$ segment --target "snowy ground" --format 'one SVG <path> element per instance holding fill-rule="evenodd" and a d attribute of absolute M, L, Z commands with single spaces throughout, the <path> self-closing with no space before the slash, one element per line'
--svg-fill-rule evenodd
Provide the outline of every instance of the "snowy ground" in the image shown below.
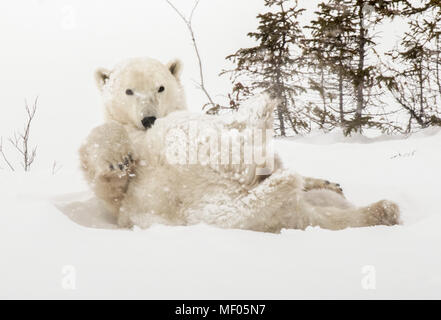
<path fill-rule="evenodd" d="M 360 205 L 386 198 L 397 201 L 402 208 L 404 226 L 351 229 L 335 232 L 313 228 L 304 231 L 286 230 L 277 235 L 234 230 L 223 230 L 202 226 L 176 228 L 157 226 L 145 231 L 115 230 L 114 222 L 91 195 L 77 168 L 76 150 L 92 128 L 102 122 L 101 101 L 93 79 L 93 71 L 100 66 L 110 68 L 121 59 L 137 56 L 150 56 L 165 62 L 178 56 L 185 62 L 183 81 L 190 109 L 199 112 L 206 99 L 194 83 L 200 75 L 188 32 L 173 10 L 163 1 L 132 0 L 123 2 L 106 0 L 87 2 L 64 0 L 29 0 L 0 2 L 0 15 L 2 47 L 0 66 L 0 136 L 4 138 L 6 153 L 15 164 L 18 160 L 6 139 L 23 126 L 23 98 L 31 102 L 38 94 L 39 104 L 30 144 L 38 145 L 37 158 L 30 174 L 10 173 L 4 163 L 0 162 L 0 254 L 0 298 L 299 298 L 441 298 L 441 211 L 437 202 L 441 195 L 441 132 L 426 131 L 409 138 L 386 138 L 370 139 L 357 137 L 347 140 L 333 134 L 276 141 L 286 165 L 303 174 L 325 178 L 342 184 L 348 198 Z M 220 71 L 231 67 L 224 58 L 238 49 L 254 44 L 245 34 L 256 29 L 256 15 L 263 10 L 263 1 L 207 0 L 201 2 L 195 15 L 194 25 L 203 58 L 207 85 L 214 98 L 221 100 L 231 88 L 229 77 L 217 77 Z M 396 31 L 404 31 L 399 25 L 388 25 L 383 32 L 383 50 L 396 43 Z M 189 14 L 193 6 L 194 0 L 175 0 L 180 9 Z M 300 5 L 309 7 L 305 21 L 309 21 L 316 2 L 301 0 Z M 54 160 L 58 165 L 55 176 L 51 173 Z"/>
<path fill-rule="evenodd" d="M 0 243 L 0 298 L 141 298 L 200 299 L 245 298 L 268 299 L 317 298 L 441 298 L 441 212 L 439 208 L 441 172 L 441 131 L 429 130 L 407 138 L 383 138 L 371 139 L 360 137 L 344 139 L 337 134 L 323 135 L 319 134 L 301 138 L 278 140 L 277 147 L 286 165 L 303 174 L 325 178 L 341 183 L 348 198 L 361 205 L 384 198 L 398 202 L 402 209 L 403 226 L 375 227 L 334 231 L 310 228 L 305 231 L 285 230 L 280 234 L 269 234 L 235 230 L 223 230 L 201 225 L 190 227 L 174 227 L 156 226 L 148 230 L 117 230 L 113 221 L 94 199 L 81 177 L 79 170 L 61 170 L 56 174 L 35 172 L 28 175 L 1 171 L 0 198 L 1 206 Z"/>

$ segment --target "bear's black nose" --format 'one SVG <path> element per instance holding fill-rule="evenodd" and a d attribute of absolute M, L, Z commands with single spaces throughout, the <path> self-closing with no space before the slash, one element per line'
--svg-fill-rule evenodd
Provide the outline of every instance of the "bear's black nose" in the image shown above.
<path fill-rule="evenodd" d="M 143 126 L 147 129 L 151 127 L 151 125 L 152 127 L 155 121 L 156 121 L 156 117 L 146 117 L 142 119 L 142 122 L 141 120 Z"/>

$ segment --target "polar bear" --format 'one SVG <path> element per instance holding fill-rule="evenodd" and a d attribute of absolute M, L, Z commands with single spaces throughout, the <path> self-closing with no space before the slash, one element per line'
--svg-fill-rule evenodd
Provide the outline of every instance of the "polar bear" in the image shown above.
<path fill-rule="evenodd" d="M 277 232 L 284 228 L 304 229 L 308 226 L 319 226 L 330 229 L 379 225 L 391 225 L 399 223 L 399 210 L 397 204 L 384 200 L 365 207 L 357 208 L 345 199 L 339 186 L 323 180 L 303 177 L 283 168 L 277 156 L 271 157 L 270 146 L 271 138 L 264 138 L 260 150 L 264 156 L 263 162 L 246 162 L 241 152 L 237 163 L 230 160 L 234 157 L 230 147 L 226 153 L 230 163 L 210 162 L 189 162 L 189 146 L 193 143 L 207 158 L 214 154 L 211 148 L 213 141 L 219 141 L 217 133 L 224 132 L 231 143 L 233 137 L 239 136 L 240 151 L 244 148 L 244 135 L 257 130 L 272 131 L 274 102 L 267 97 L 252 102 L 238 113 L 226 116 L 213 116 L 193 114 L 186 111 L 184 93 L 179 80 L 182 64 L 177 60 L 164 65 L 154 59 L 138 58 L 123 62 L 111 71 L 100 69 L 96 72 L 96 80 L 104 98 L 106 123 L 94 129 L 80 150 L 80 158 L 85 175 L 96 195 L 104 201 L 116 216 L 121 227 L 139 226 L 144 228 L 156 223 L 172 225 L 185 225 L 205 223 L 225 228 L 236 228 L 269 232 Z M 191 137 L 192 124 L 196 124 L 196 136 Z M 186 147 L 172 160 L 174 152 L 181 147 Z"/>
<path fill-rule="evenodd" d="M 112 71 L 101 67 L 95 73 L 95 80 L 103 98 L 104 106 L 105 123 L 91 131 L 86 143 L 80 148 L 80 160 L 87 180 L 98 198 L 102 199 L 110 210 L 116 215 L 124 197 L 138 160 L 136 150 L 144 146 L 136 146 L 137 137 L 153 124 L 158 117 L 163 117 L 172 112 L 186 109 L 185 97 L 179 78 L 182 68 L 180 60 L 174 60 L 165 65 L 153 59 L 145 58 L 132 58 L 119 63 Z"/>

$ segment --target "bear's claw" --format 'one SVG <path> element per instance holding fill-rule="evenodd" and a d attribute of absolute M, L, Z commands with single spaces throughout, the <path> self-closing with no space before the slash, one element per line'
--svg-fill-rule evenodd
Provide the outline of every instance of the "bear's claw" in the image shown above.
<path fill-rule="evenodd" d="M 108 172 L 104 172 L 103 176 L 112 176 L 116 174 L 120 177 L 133 174 L 134 173 L 134 169 L 135 161 L 132 155 L 128 154 L 127 156 L 123 157 L 122 161 L 117 163 L 110 163 L 108 166 L 109 170 Z"/>
<path fill-rule="evenodd" d="M 109 164 L 109 167 L 110 171 L 114 171 L 116 167 L 117 168 L 121 171 L 125 171 L 129 169 L 135 162 L 132 155 L 130 154 L 129 154 L 125 157 L 124 157 L 122 162 L 116 164 L 115 166 L 113 163 Z"/>

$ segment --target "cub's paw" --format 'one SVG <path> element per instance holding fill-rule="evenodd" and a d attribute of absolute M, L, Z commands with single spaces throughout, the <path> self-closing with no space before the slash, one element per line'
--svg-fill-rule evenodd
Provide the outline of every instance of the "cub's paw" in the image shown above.
<path fill-rule="evenodd" d="M 331 190 L 340 194 L 343 195 L 343 190 L 340 184 L 338 183 L 334 183 L 327 180 L 325 180 L 323 185 L 322 188 Z"/>
<path fill-rule="evenodd" d="M 335 192 L 341 195 L 343 195 L 343 190 L 339 183 L 333 183 L 327 180 L 315 179 L 310 178 L 306 178 L 304 186 L 304 191 L 309 191 L 315 189 L 327 189 Z"/>

